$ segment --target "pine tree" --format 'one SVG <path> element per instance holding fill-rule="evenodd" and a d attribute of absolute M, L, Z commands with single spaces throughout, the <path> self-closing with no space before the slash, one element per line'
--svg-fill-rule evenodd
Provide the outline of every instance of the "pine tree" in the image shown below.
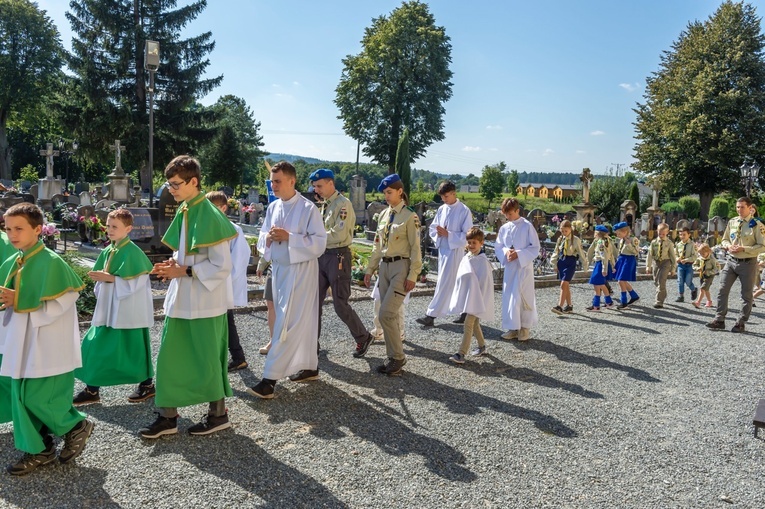
<path fill-rule="evenodd" d="M 161 64 L 155 80 L 154 149 L 155 171 L 178 153 L 195 153 L 202 141 L 209 139 L 211 133 L 204 123 L 211 113 L 196 102 L 220 84 L 223 76 L 201 79 L 209 63 L 207 56 L 215 47 L 211 31 L 186 39 L 181 39 L 180 32 L 206 8 L 206 0 L 199 0 L 176 9 L 177 0 L 71 0 L 71 11 L 66 14 L 74 32 L 72 53 L 68 55 L 68 66 L 72 73 L 62 100 L 62 121 L 70 136 L 80 140 L 80 156 L 91 162 L 109 160 L 110 154 L 108 147 L 117 138 L 127 147 L 122 163 L 127 171 L 138 169 L 148 162 L 149 74 L 144 68 L 144 48 L 146 40 L 159 41 Z"/>

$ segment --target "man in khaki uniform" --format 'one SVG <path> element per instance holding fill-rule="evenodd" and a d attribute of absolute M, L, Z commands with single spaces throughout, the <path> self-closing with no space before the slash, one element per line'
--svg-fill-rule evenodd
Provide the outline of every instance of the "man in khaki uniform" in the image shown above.
<path fill-rule="evenodd" d="M 414 288 L 416 279 L 422 267 L 422 258 L 420 248 L 420 223 L 417 214 L 410 208 L 406 206 L 407 200 L 400 178 L 396 173 L 386 177 L 378 187 L 378 191 L 384 194 L 389 207 L 382 212 L 379 220 L 373 249 L 366 272 L 364 280 L 366 287 L 370 286 L 372 273 L 378 271 L 378 287 L 381 299 L 380 320 L 382 325 L 388 359 L 385 365 L 379 367 L 378 372 L 389 375 L 398 375 L 406 362 L 398 320 L 398 315 L 406 294 Z"/>
<path fill-rule="evenodd" d="M 729 293 L 736 279 L 740 279 L 743 305 L 736 323 L 730 331 L 734 333 L 745 333 L 745 324 L 750 315 L 753 303 L 753 293 L 757 275 L 757 255 L 765 250 L 765 226 L 753 217 L 752 201 L 747 196 L 737 199 L 736 208 L 739 215 L 729 221 L 723 236 L 721 246 L 727 251 L 725 264 L 720 274 L 720 287 L 718 292 L 716 318 L 706 326 L 714 330 L 725 330 L 725 318 L 728 311 L 728 305 Z"/>
<path fill-rule="evenodd" d="M 319 259 L 319 337 L 321 333 L 321 322 L 323 303 L 327 293 L 327 289 L 331 288 L 334 308 L 338 316 L 348 327 L 356 342 L 356 349 L 352 356 L 359 358 L 364 356 L 374 338 L 348 303 L 351 292 L 351 277 L 352 261 L 351 246 L 356 219 L 352 204 L 347 198 L 338 193 L 335 187 L 334 174 L 331 169 L 318 169 L 309 176 L 315 191 L 323 200 L 320 207 L 327 235 L 327 248 Z"/>

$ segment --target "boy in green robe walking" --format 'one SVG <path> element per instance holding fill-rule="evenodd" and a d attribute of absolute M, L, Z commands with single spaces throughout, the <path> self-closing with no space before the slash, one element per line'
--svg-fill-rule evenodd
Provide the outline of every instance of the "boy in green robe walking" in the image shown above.
<path fill-rule="evenodd" d="M 0 342 L 3 346 L 3 359 L 0 374 L 11 378 L 11 404 L 15 447 L 24 452 L 20 460 L 6 469 L 13 475 L 23 475 L 56 460 L 56 449 L 53 436 L 65 436 L 65 443 L 58 457 L 61 463 L 67 463 L 81 454 L 95 425 L 72 406 L 72 393 L 74 385 L 74 369 L 81 366 L 76 301 L 84 285 L 68 264 L 39 240 L 44 215 L 38 207 L 28 202 L 12 206 L 5 214 L 6 229 L 11 244 L 19 251 L 0 264 L 0 308 L 4 327 L 0 327 Z"/>
<path fill-rule="evenodd" d="M 209 410 L 201 422 L 187 429 L 191 435 L 206 435 L 230 427 L 224 397 L 233 395 L 228 380 L 227 364 L 228 329 L 226 313 L 233 305 L 233 294 L 230 276 L 232 265 L 229 242 L 238 235 L 229 220 L 200 191 L 201 169 L 198 161 L 190 156 L 177 156 L 164 168 L 169 190 L 179 205 L 175 218 L 161 241 L 174 250 L 172 258 L 154 265 L 152 273 L 171 282 L 166 295 L 164 309 L 166 317 L 157 359 L 155 404 L 159 409 L 157 420 L 139 431 L 143 437 L 153 439 L 164 435 L 177 433 L 177 407 L 209 402 Z"/>

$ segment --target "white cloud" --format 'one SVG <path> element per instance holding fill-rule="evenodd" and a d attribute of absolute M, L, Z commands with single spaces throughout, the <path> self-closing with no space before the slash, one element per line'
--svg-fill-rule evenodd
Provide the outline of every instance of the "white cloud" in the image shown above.
<path fill-rule="evenodd" d="M 584 150 L 576 150 L 575 154 L 586 154 L 586 151 Z"/>
<path fill-rule="evenodd" d="M 502 126 L 500 125 L 487 125 L 486 128 L 486 130 L 502 130 Z"/>
<path fill-rule="evenodd" d="M 548 155 L 554 154 L 554 150 L 548 148 L 544 150 L 542 154 L 543 157 L 550 156 Z"/>
<path fill-rule="evenodd" d="M 638 83 L 631 84 L 629 83 L 620 83 L 619 86 L 628 92 L 632 92 L 640 88 L 640 84 Z"/>
<path fill-rule="evenodd" d="M 605 132 L 600 130 L 597 130 L 590 132 L 590 135 L 593 136 L 600 136 L 605 135 Z"/>
<path fill-rule="evenodd" d="M 278 84 L 274 83 L 270 86 L 272 86 L 272 88 L 280 88 L 282 87 Z"/>
<path fill-rule="evenodd" d="M 481 148 L 478 146 L 465 146 L 462 150 L 462 151 L 471 152 L 477 152 L 481 151 Z"/>
<path fill-rule="evenodd" d="M 300 83 L 297 81 L 293 81 L 293 86 L 300 86 Z"/>

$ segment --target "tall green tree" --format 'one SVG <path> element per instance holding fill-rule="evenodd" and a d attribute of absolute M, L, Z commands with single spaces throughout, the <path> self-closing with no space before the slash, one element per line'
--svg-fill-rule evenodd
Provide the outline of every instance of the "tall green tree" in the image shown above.
<path fill-rule="evenodd" d="M 451 70 L 451 45 L 443 27 L 438 27 L 426 4 L 415 0 L 404 2 L 388 16 L 381 16 L 373 20 L 371 26 L 367 28 L 361 42 L 364 49 L 357 55 L 349 55 L 342 61 L 344 66 L 336 94 L 335 102 L 339 109 L 344 130 L 349 136 L 363 144 L 363 153 L 393 173 L 398 141 L 404 128 L 408 127 L 411 132 L 409 155 L 411 163 L 423 155 L 431 144 L 444 139 L 443 118 L 445 111 L 444 104 L 452 95 Z"/>
<path fill-rule="evenodd" d="M 49 17 L 34 3 L 27 0 L 0 0 L 0 178 L 11 179 L 11 151 L 9 146 L 7 127 L 11 114 L 23 115 L 31 109 L 37 108 L 43 97 L 50 93 L 55 84 L 61 80 L 61 70 L 63 49 L 57 29 Z"/>
<path fill-rule="evenodd" d="M 590 202 L 596 206 L 596 210 L 605 216 L 607 220 L 613 223 L 619 220 L 621 204 L 629 197 L 631 184 L 637 180 L 635 174 L 631 172 L 622 173 L 621 171 L 610 168 L 607 174 L 602 176 L 598 176 L 593 180 L 590 190 Z"/>
<path fill-rule="evenodd" d="M 507 177 L 507 188 L 508 192 L 515 194 L 518 186 L 520 183 L 520 179 L 519 174 L 517 170 L 513 169 L 509 173 Z"/>
<path fill-rule="evenodd" d="M 405 193 L 410 196 L 411 192 L 411 164 L 409 154 L 409 141 L 410 137 L 408 128 L 405 128 L 398 143 L 395 162 L 395 168 L 396 172 L 401 178 Z"/>
<path fill-rule="evenodd" d="M 479 180 L 480 192 L 481 196 L 488 201 L 488 208 L 491 209 L 491 204 L 497 197 L 501 196 L 505 186 L 506 180 L 506 176 L 503 170 L 506 166 L 504 162 L 494 165 L 488 165 L 483 168 L 482 174 Z"/>
<path fill-rule="evenodd" d="M 189 32 L 187 26 L 203 12 L 207 4 L 206 0 L 196 0 L 176 9 L 177 0 L 71 0 L 67 17 L 73 29 L 72 53 L 68 55 L 67 62 L 72 74 L 62 98 L 62 122 L 74 138 L 80 140 L 80 156 L 89 161 L 109 160 L 111 156 L 108 147 L 118 138 L 127 148 L 122 162 L 127 171 L 142 167 L 148 162 L 149 74 L 144 68 L 144 49 L 146 39 L 160 42 L 160 65 L 155 81 L 154 152 L 155 167 L 161 168 L 176 153 L 197 153 L 201 143 L 210 139 L 209 111 L 197 102 L 221 83 L 222 76 L 203 78 L 209 63 L 208 56 L 215 45 L 210 31 L 186 38 L 180 36 Z"/>
<path fill-rule="evenodd" d="M 211 127 L 215 134 L 210 144 L 201 151 L 201 160 L 205 178 L 209 184 L 221 182 L 235 189 L 238 185 L 242 191 L 245 184 L 253 184 L 258 174 L 258 161 L 268 154 L 260 149 L 264 144 L 259 130 L 261 124 L 255 120 L 253 112 L 243 99 L 232 95 L 227 95 L 220 98 L 211 108 L 215 122 Z"/>
<path fill-rule="evenodd" d="M 704 22 L 693 21 L 661 58 L 660 68 L 647 79 L 644 103 L 637 105 L 635 169 L 645 174 L 666 176 L 673 194 L 698 193 L 701 201 L 701 216 L 705 220 L 713 195 L 724 190 L 741 191 L 738 167 L 748 158 L 765 163 L 765 103 L 765 62 L 763 58 L 764 37 L 761 33 L 760 20 L 751 4 L 726 0 L 711 17 Z"/>

